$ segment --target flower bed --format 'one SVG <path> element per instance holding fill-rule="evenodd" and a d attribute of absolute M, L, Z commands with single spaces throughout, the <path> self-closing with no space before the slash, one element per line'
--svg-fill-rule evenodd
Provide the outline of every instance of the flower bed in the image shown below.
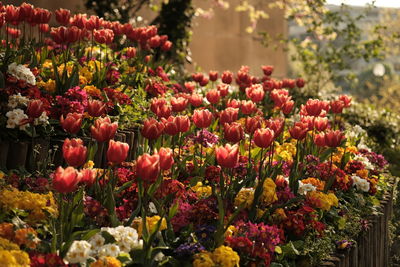
<path fill-rule="evenodd" d="M 0 18 L 5 34 L 2 50 L 0 105 L 1 146 L 6 148 L 1 150 L 0 210 L 0 261 L 9 266 L 64 266 L 68 265 L 111 266 L 155 266 L 160 265 L 183 266 L 310 266 L 319 264 L 336 250 L 345 251 L 352 248 L 357 238 L 371 226 L 369 216 L 376 212 L 390 187 L 385 175 L 387 160 L 365 147 L 366 134 L 360 127 L 347 125 L 340 113 L 351 105 L 351 97 L 344 95 L 328 100 L 309 99 L 306 103 L 296 103 L 289 92 L 294 88 L 302 88 L 305 82 L 302 78 L 277 80 L 272 78 L 273 66 L 262 66 L 262 77 L 253 76 L 245 65 L 234 75 L 231 71 L 205 73 L 194 73 L 189 80 L 178 83 L 173 68 L 163 61 L 163 53 L 172 47 L 167 36 L 159 36 L 154 26 L 137 28 L 80 14 L 71 16 L 69 11 L 61 9 L 55 12 L 56 20 L 63 26 L 49 29 L 50 12 L 24 4 L 19 7 L 9 5 L 1 8 Z"/>

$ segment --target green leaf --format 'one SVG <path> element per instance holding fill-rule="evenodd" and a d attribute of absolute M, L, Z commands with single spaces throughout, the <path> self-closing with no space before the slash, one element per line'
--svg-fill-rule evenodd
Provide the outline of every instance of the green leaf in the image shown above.
<path fill-rule="evenodd" d="M 178 210 L 179 204 L 179 203 L 177 200 L 174 205 L 170 208 L 168 215 L 168 221 L 170 221 L 176 214 Z"/>
<path fill-rule="evenodd" d="M 0 88 L 4 88 L 5 86 L 5 81 L 3 73 L 0 71 Z"/>
<path fill-rule="evenodd" d="M 111 243 L 115 243 L 116 241 L 114 237 L 108 232 L 106 231 L 102 231 L 101 234 L 102 236 L 105 240 L 105 244 Z"/>

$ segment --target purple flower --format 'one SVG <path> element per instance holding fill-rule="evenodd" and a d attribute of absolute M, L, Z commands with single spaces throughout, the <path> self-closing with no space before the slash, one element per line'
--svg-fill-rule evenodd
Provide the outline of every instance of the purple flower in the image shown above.
<path fill-rule="evenodd" d="M 174 251 L 174 252 L 178 257 L 183 258 L 190 257 L 199 252 L 206 249 L 199 243 L 185 243 L 183 244 L 182 244 L 177 248 Z"/>
<path fill-rule="evenodd" d="M 194 143 L 198 143 L 202 145 L 204 147 L 211 147 L 219 142 L 219 137 L 217 136 L 205 129 L 201 129 L 203 130 L 198 131 L 196 136 L 192 135 L 190 135 L 186 138 L 192 139 Z"/>

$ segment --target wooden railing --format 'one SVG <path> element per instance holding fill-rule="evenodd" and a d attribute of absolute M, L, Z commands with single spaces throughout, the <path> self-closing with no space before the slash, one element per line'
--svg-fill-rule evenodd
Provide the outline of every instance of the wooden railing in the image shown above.
<path fill-rule="evenodd" d="M 393 211 L 393 200 L 394 190 L 396 186 L 396 181 L 394 177 L 389 182 L 390 186 L 388 191 L 384 195 L 379 208 L 379 214 L 366 218 L 370 223 L 368 229 L 363 231 L 357 238 L 356 242 L 351 249 L 343 251 L 338 251 L 333 255 L 324 261 L 320 266 L 353 267 L 385 267 L 389 266 L 389 254 L 390 250 L 389 229 L 389 223 L 392 217 Z"/>

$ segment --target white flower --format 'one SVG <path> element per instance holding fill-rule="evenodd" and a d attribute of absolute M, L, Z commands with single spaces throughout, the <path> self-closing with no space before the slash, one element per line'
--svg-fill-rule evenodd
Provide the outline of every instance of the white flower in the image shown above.
<path fill-rule="evenodd" d="M 36 83 L 36 79 L 31 70 L 23 65 L 16 65 L 18 64 L 14 62 L 8 66 L 8 73 L 20 80 L 22 80 L 28 83 L 28 84 L 35 85 Z"/>
<path fill-rule="evenodd" d="M 20 95 L 22 94 L 18 93 L 17 95 L 13 95 L 9 96 L 8 102 L 7 106 L 10 108 L 16 108 L 18 105 L 27 106 L 29 102 L 29 99 L 26 97 Z"/>
<path fill-rule="evenodd" d="M 120 253 L 120 249 L 117 245 L 113 244 L 107 244 L 99 248 L 99 257 L 104 256 L 117 257 Z"/>
<path fill-rule="evenodd" d="M 370 162 L 368 158 L 361 155 L 357 155 L 352 159 L 354 160 L 362 162 L 367 170 L 373 170 L 374 168 L 373 164 Z"/>
<path fill-rule="evenodd" d="M 6 117 L 8 118 L 6 127 L 9 128 L 13 129 L 17 127 L 19 127 L 22 131 L 27 125 L 28 124 L 21 125 L 22 121 L 29 118 L 28 117 L 24 112 L 23 110 L 19 109 L 15 109 L 6 113 Z"/>
<path fill-rule="evenodd" d="M 158 213 L 155 205 L 153 202 L 150 202 L 149 205 L 149 209 L 151 213 L 157 214 Z"/>
<path fill-rule="evenodd" d="M 92 249 L 97 250 L 104 245 L 105 240 L 102 236 L 102 235 L 98 233 L 96 234 L 92 237 L 90 238 L 89 243 L 91 244 L 92 248 Z"/>
<path fill-rule="evenodd" d="M 45 125 L 49 124 L 48 118 L 49 119 L 46 112 L 44 112 L 38 117 L 40 118 L 35 118 L 34 123 L 34 125 Z"/>
<path fill-rule="evenodd" d="M 355 175 L 354 175 L 350 177 L 353 179 L 354 185 L 359 191 L 368 192 L 370 189 L 370 184 L 367 180 Z"/>
<path fill-rule="evenodd" d="M 74 241 L 69 249 L 65 258 L 65 260 L 69 263 L 85 263 L 88 258 L 90 257 L 91 249 L 91 244 L 86 241 L 83 240 L 79 241 Z"/>
<path fill-rule="evenodd" d="M 305 184 L 300 181 L 299 180 L 299 184 L 298 193 L 301 195 L 305 195 L 309 192 L 315 191 L 316 189 L 316 187 L 314 185 L 310 184 Z"/>
<path fill-rule="evenodd" d="M 159 252 L 155 255 L 154 260 L 158 262 L 163 260 L 165 256 L 162 252 Z"/>

